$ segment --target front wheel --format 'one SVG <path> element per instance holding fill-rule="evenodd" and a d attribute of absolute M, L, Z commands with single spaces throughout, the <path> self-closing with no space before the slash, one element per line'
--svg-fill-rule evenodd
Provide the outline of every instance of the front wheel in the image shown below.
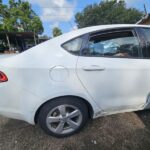
<path fill-rule="evenodd" d="M 58 137 L 64 137 L 69 136 L 76 133 L 80 131 L 83 126 L 84 126 L 88 119 L 88 110 L 86 105 L 83 101 L 78 99 L 79 98 L 71 97 L 61 97 L 63 98 L 58 98 L 51 101 L 47 103 L 41 108 L 38 119 L 38 122 L 41 127 L 44 131 L 50 135 Z"/>

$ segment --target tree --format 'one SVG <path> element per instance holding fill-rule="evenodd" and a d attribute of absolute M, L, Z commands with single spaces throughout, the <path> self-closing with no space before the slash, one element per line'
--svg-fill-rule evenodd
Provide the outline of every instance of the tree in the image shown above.
<path fill-rule="evenodd" d="M 83 11 L 76 14 L 75 16 L 75 20 L 79 28 L 91 26 L 95 25 L 112 24 L 134 24 L 139 20 L 140 20 L 144 13 L 134 8 L 127 8 L 124 0 L 117 2 L 117 0 L 111 0 L 113 1 L 108 0 L 104 0 L 98 4 L 95 4 L 87 6 Z"/>
<path fill-rule="evenodd" d="M 17 3 L 16 4 L 14 0 L 9 0 L 9 7 L 11 8 L 16 7 Z"/>
<path fill-rule="evenodd" d="M 0 30 L 2 30 L 2 15 L 3 9 L 4 9 L 2 4 L 2 0 L 0 0 Z"/>
<path fill-rule="evenodd" d="M 18 23 L 21 27 L 22 25 L 23 30 L 27 32 L 34 32 L 34 36 L 35 44 L 37 43 L 36 38 L 36 34 L 42 34 L 44 30 L 43 27 L 42 23 L 40 19 L 32 9 L 31 10 L 31 5 L 27 2 L 23 2 L 20 0 L 19 0 L 18 4 L 18 8 L 20 8 L 17 10 L 21 10 L 18 13 Z"/>
<path fill-rule="evenodd" d="M 43 27 L 42 23 L 40 19 L 32 9 L 30 3 L 26 1 L 24 1 L 18 0 L 17 2 L 14 0 L 9 0 L 9 4 L 7 5 L 2 4 L 2 1 L 0 0 L 0 24 L 2 24 L 3 28 L 1 26 L 0 31 L 3 31 L 1 30 L 11 32 L 16 31 L 16 32 L 18 31 L 18 27 L 22 27 L 24 31 L 29 32 L 33 32 L 33 31 L 38 34 L 42 34 L 43 30 L 44 30 Z"/>
<path fill-rule="evenodd" d="M 53 37 L 58 37 L 56 36 L 62 35 L 62 33 L 61 29 L 58 28 L 58 27 L 54 27 L 56 28 L 53 28 Z"/>
<path fill-rule="evenodd" d="M 18 0 L 17 2 L 14 0 L 9 0 L 9 4 L 7 5 L 2 4 L 2 0 L 0 0 L 0 31 L 4 31 L 6 32 L 6 36 L 8 43 L 10 49 L 10 45 L 9 38 L 7 32 L 19 32 L 23 31 L 28 32 L 34 32 L 34 36 L 35 38 L 35 34 L 42 34 L 43 30 L 44 30 L 43 27 L 42 23 L 40 19 L 32 9 L 30 3 L 25 1 Z"/>
<path fill-rule="evenodd" d="M 38 34 L 42 34 L 44 29 L 43 30 L 43 26 L 42 23 L 40 19 L 32 9 L 30 3 L 28 2 L 23 2 L 20 0 L 19 0 L 18 5 L 18 11 L 19 9 L 18 16 L 18 24 L 22 25 L 24 30 L 27 31 L 33 32 L 31 31 L 33 31 Z"/>
<path fill-rule="evenodd" d="M 11 16 L 11 12 L 9 12 L 9 9 L 7 5 L 3 5 L 1 0 L 0 5 L 0 31 L 5 31 L 6 33 L 6 38 L 8 43 L 9 49 L 10 47 L 10 43 L 9 38 L 7 32 L 9 31 L 13 31 L 14 30 L 14 26 L 13 26 L 15 22 L 14 18 L 15 17 Z"/>

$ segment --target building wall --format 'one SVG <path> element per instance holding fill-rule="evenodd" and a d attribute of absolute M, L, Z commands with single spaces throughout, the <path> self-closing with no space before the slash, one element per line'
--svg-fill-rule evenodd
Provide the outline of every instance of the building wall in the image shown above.
<path fill-rule="evenodd" d="M 150 25 L 150 19 L 148 19 L 144 21 L 138 24 L 146 25 Z"/>

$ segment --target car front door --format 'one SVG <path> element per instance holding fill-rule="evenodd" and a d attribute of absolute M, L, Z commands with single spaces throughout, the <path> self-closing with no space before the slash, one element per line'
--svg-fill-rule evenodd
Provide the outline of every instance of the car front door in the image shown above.
<path fill-rule="evenodd" d="M 150 82 L 150 71 L 145 69 L 149 66 L 144 64 L 143 63 L 141 57 L 140 41 L 136 34 L 135 30 L 130 28 L 131 29 L 117 30 L 113 31 L 97 32 L 89 34 L 88 42 L 84 42 L 84 47 L 83 45 L 82 53 L 78 60 L 77 65 L 77 74 L 84 87 L 88 90 L 87 91 L 95 101 L 104 111 L 109 112 L 128 110 L 133 110 L 140 109 L 146 102 L 150 89 L 150 84 L 146 83 L 148 79 Z"/>

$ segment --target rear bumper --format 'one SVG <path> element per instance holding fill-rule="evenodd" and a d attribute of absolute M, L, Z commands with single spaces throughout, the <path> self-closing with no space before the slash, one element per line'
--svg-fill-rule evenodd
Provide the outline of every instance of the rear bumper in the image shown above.
<path fill-rule="evenodd" d="M 20 89 L 22 88 L 16 86 L 8 81 L 9 82 L 1 83 L 0 84 L 0 115 L 10 118 L 21 120 L 25 121 L 31 124 L 35 124 L 34 119 L 35 114 L 38 107 L 36 102 L 41 101 L 41 99 L 33 94 L 29 92 L 24 89 Z"/>
<path fill-rule="evenodd" d="M 8 118 L 20 120 L 25 121 L 33 125 L 35 124 L 34 119 L 34 115 L 28 114 L 30 115 L 21 114 L 21 112 L 17 112 L 13 110 L 0 109 L 0 115 Z"/>

